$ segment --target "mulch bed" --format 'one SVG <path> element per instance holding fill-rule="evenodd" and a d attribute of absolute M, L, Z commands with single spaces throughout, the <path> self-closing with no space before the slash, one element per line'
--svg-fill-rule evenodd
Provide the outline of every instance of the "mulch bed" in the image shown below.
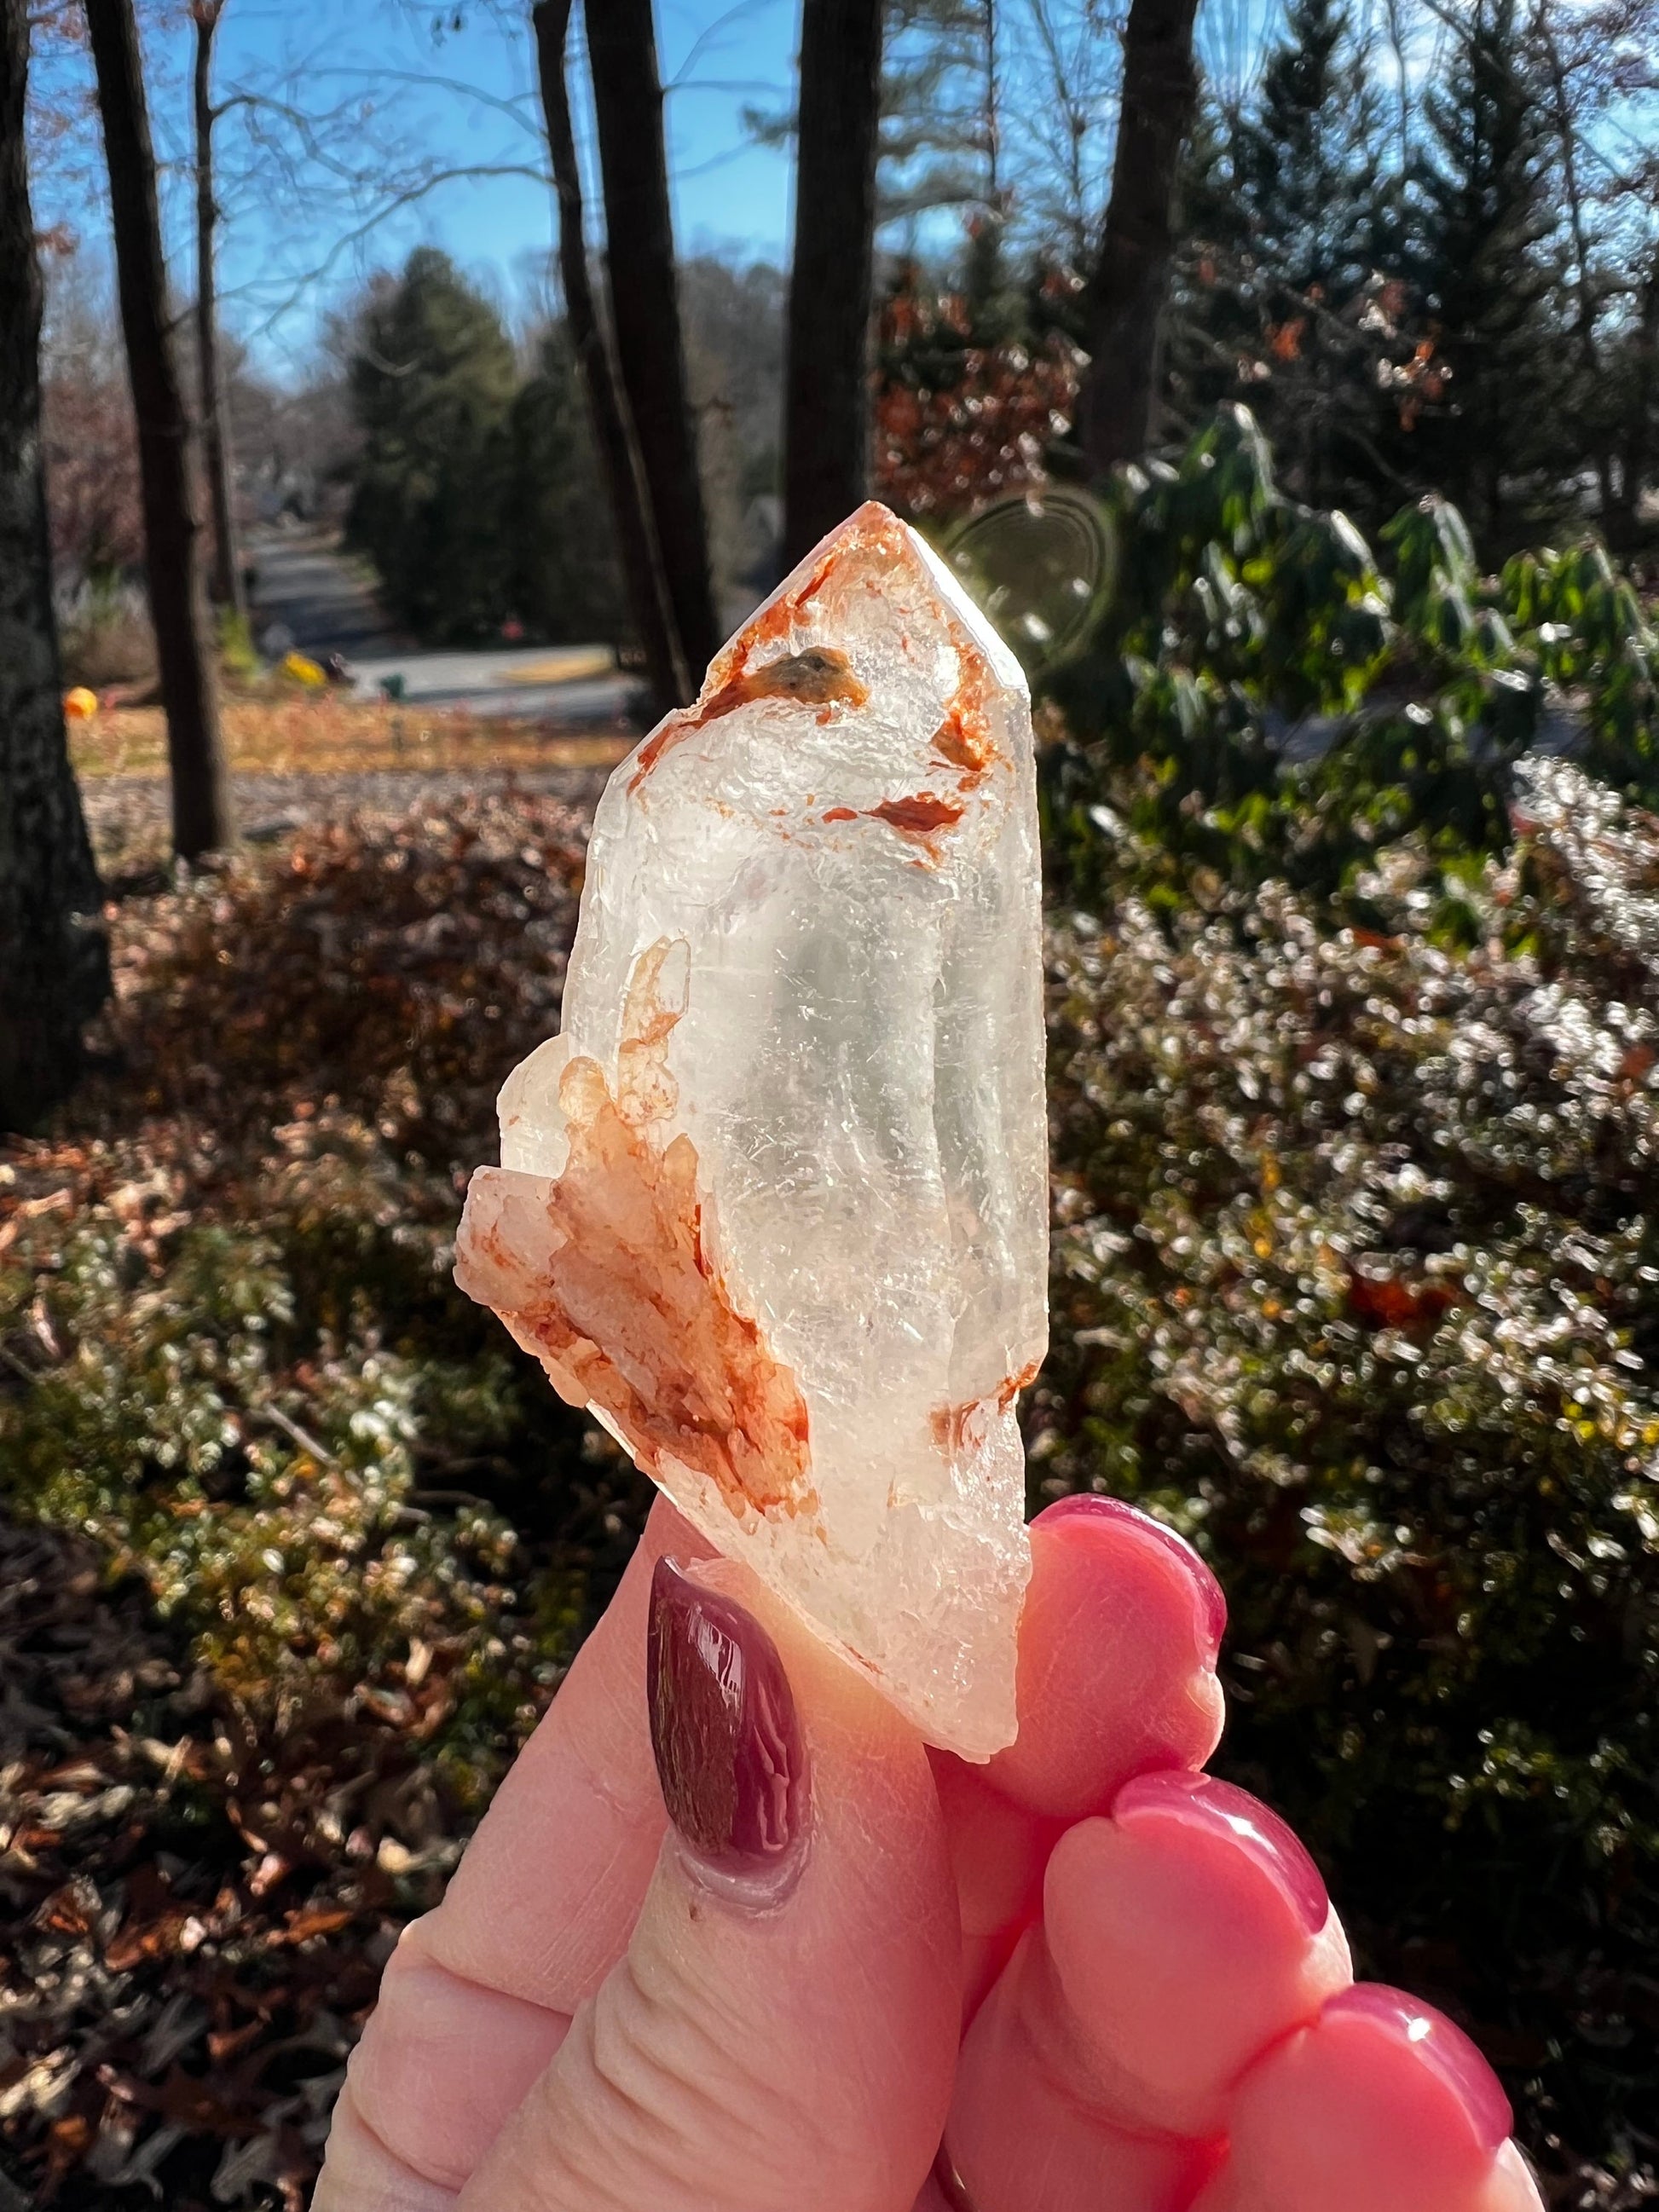
<path fill-rule="evenodd" d="M 155 1615 L 137 1581 L 106 1589 L 102 1559 L 74 1534 L 0 1523 L 0 2209 L 31 2203 L 67 2211 L 161 2199 L 180 2212 L 253 2203 L 303 2207 L 349 2051 L 404 1921 L 434 1901 L 460 1844 L 445 1832 L 414 1749 L 371 1714 L 292 1715 L 280 1737 L 256 1740 Z M 339 1836 L 332 1857 L 314 1848 L 318 1833 Z"/>

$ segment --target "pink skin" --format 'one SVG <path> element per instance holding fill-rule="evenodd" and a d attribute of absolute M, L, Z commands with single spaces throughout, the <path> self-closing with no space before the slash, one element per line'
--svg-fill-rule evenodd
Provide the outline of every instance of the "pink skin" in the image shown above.
<path fill-rule="evenodd" d="M 1227 2157 L 1200 2203 L 1200 2212 L 1328 2212 L 1337 2203 L 1350 2212 L 1523 2212 L 1539 2201 L 1515 2147 L 1504 2141 L 1510 2114 L 1500 2088 L 1472 2043 L 1431 2008 L 1382 1987 L 1358 1987 L 1334 1997 L 1311 2025 L 1264 2053 L 1239 2081 L 1232 2101 Z"/>
<path fill-rule="evenodd" d="M 1212 1662 L 1218 1656 L 1227 1622 L 1226 1600 L 1218 1580 L 1190 1544 L 1166 1524 L 1127 1502 L 1096 1493 L 1079 1493 L 1057 1501 L 1045 1509 L 1041 1519 L 1050 1528 L 1075 1519 L 1133 1528 L 1163 1551 L 1191 1597 L 1200 1641 Z"/>
<path fill-rule="evenodd" d="M 981 1769 L 924 1748 L 888 1705 L 660 1503 L 617 1598 L 495 1803 L 440 1907 L 404 1935 L 342 2096 L 313 2212 L 1540 2212 L 1495 2079 L 1456 2029 L 1398 1992 L 1352 1988 L 1346 1945 L 1313 1862 L 1265 1806 L 1197 1772 L 1220 1734 L 1215 1662 L 1224 1613 L 1214 1581 L 1180 1538 L 1113 1500 L 1066 1500 L 1033 1524 L 1034 1575 L 1020 1641 L 1020 1741 Z M 760 1773 L 801 1837 L 770 1859 L 745 1853 L 744 1774 Z M 646 1710 L 647 1619 L 654 1620 L 656 1708 Z M 653 1729 L 681 1822 L 670 1824 L 653 1753 Z M 758 1765 L 742 1734 L 752 1707 L 766 1735 Z M 701 1649 L 718 1652 L 720 1680 L 696 1675 Z"/>
<path fill-rule="evenodd" d="M 1497 2150 L 1514 2127 L 1512 2108 L 1491 2069 L 1468 2037 L 1430 2006 L 1400 1991 L 1380 1984 L 1360 1984 L 1333 1998 L 1323 2009 L 1326 2022 L 1362 2021 L 1377 2025 L 1396 2048 L 1410 2051 L 1443 2076 L 1452 2096 L 1468 2116 L 1477 2142 L 1486 2149 Z"/>
<path fill-rule="evenodd" d="M 1323 1881 L 1305 1847 L 1280 1818 L 1244 1791 L 1206 1774 L 1182 1773 L 1152 1774 L 1128 1783 L 1114 1801 L 1111 1815 L 1119 1827 L 1135 1827 L 1168 1817 L 1190 1831 L 1209 1834 L 1224 1849 L 1236 1848 L 1255 1862 L 1311 1936 L 1320 1934 L 1331 1908 Z"/>

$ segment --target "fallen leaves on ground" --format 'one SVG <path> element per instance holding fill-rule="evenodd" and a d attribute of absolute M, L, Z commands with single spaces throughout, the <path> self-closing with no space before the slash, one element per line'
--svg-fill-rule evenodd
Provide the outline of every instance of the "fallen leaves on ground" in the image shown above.
<path fill-rule="evenodd" d="M 494 1154 L 493 1097 L 509 1066 L 555 1026 L 585 857 L 586 810 L 541 793 L 461 791 L 443 781 L 404 809 L 310 823 L 213 868 L 131 883 L 108 910 L 118 995 L 96 1037 L 100 1062 L 52 1133 L 0 1156 L 0 2212 L 7 2166 L 41 2206 L 300 2207 L 307 2198 L 341 2069 L 398 1928 L 428 1905 L 630 1548 L 642 1501 L 631 1469 L 583 1431 L 448 1281 L 449 1248 L 468 1166 Z"/>
<path fill-rule="evenodd" d="M 221 717 L 228 762 L 236 774 L 349 775 L 390 769 L 439 774 L 483 768 L 490 771 L 610 767 L 625 752 L 631 738 L 618 730 L 559 730 L 533 718 L 482 716 L 458 708 L 356 699 L 333 690 L 297 694 L 291 690 L 269 697 L 226 699 Z M 113 707 L 71 725 L 71 752 L 78 776 L 94 781 L 110 775 L 162 775 L 167 762 L 166 719 L 160 707 Z"/>
<path fill-rule="evenodd" d="M 264 2203 L 297 2212 L 306 2201 L 346 2057 L 404 1920 L 434 1900 L 459 1840 L 408 1815 L 416 1759 L 398 1729 L 354 1715 L 350 1758 L 295 1716 L 286 1729 L 238 1735 L 228 1708 L 181 1638 L 158 1624 L 140 1583 L 107 1586 L 106 1565 L 92 1545 L 64 1532 L 0 1524 L 0 2135 L 40 2207 L 81 2208 L 161 2199 L 178 2212 Z M 274 1837 L 332 1831 L 336 1846 L 292 1850 L 235 1821 L 235 1808 L 252 1794 Z"/>

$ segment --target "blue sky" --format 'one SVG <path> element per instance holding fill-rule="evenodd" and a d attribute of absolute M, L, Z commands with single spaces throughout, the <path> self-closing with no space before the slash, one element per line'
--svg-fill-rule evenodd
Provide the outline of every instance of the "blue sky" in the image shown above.
<path fill-rule="evenodd" d="M 325 308 L 349 294 L 369 270 L 398 262 L 418 242 L 440 244 L 508 306 L 532 293 L 552 247 L 553 205 L 546 183 L 529 173 L 454 179 L 379 220 L 397 174 L 431 168 L 537 169 L 546 161 L 533 86 L 528 4 L 463 0 L 461 28 L 435 40 L 399 0 L 229 0 L 216 45 L 216 94 L 293 89 L 307 112 L 351 106 L 357 112 L 336 128 L 329 155 L 367 176 L 334 181 L 314 162 L 292 190 L 265 173 L 239 182 L 245 113 L 221 125 L 227 174 L 220 267 L 227 323 L 247 339 L 267 369 L 279 375 L 302 370 Z M 791 224 L 787 153 L 753 144 L 742 123 L 745 104 L 774 109 L 786 103 L 795 58 L 799 0 L 656 0 L 677 234 L 682 252 L 719 251 L 739 258 L 785 258 Z M 158 150 L 171 169 L 164 203 L 178 287 L 188 291 L 191 208 L 186 176 L 190 34 L 181 6 L 166 13 L 146 47 Z M 37 220 L 71 219 L 89 264 L 107 258 L 107 210 L 94 202 L 97 167 L 84 161 L 58 175 L 43 161 L 36 173 Z M 590 177 L 590 232 L 599 233 L 597 178 Z M 88 114 L 82 155 L 96 149 L 96 128 Z M 333 261 L 321 285 L 305 280 L 332 253 Z M 589 119 L 579 114 L 579 126 L 592 161 Z"/>
<path fill-rule="evenodd" d="M 223 320 L 277 378 L 304 374 L 325 318 L 375 269 L 399 264 L 416 243 L 441 245 L 514 316 L 526 319 L 546 296 L 553 210 L 524 0 L 228 0 L 216 52 L 216 95 L 257 94 L 264 106 L 231 109 L 219 134 L 225 216 L 219 251 Z M 789 102 L 800 0 L 655 0 L 679 251 L 786 261 L 791 223 L 789 151 L 756 144 L 743 123 L 745 106 L 777 112 Z M 178 290 L 191 290 L 189 83 L 191 38 L 183 0 L 153 0 L 146 56 Z M 1067 98 L 1086 88 L 1090 118 L 1085 157 L 1091 197 L 1103 198 L 1115 124 L 1116 42 L 1104 2 L 1060 11 L 1074 25 L 1065 66 Z M 89 111 L 64 155 L 37 149 L 37 218 L 44 224 L 70 220 L 83 240 L 82 265 L 95 270 L 107 263 L 107 210 L 100 203 L 99 134 Z M 1212 74 L 1246 65 L 1279 0 L 1203 0 L 1200 43 Z M 1051 152 L 1057 117 L 1040 66 L 1009 60 L 1003 58 L 1003 144 Z M 285 95 L 304 117 L 334 116 L 301 160 L 275 106 Z M 580 67 L 572 74 L 589 166 L 590 236 L 599 237 L 599 200 Z M 455 175 L 398 204 L 400 192 L 438 171 L 489 172 Z M 435 40 L 430 26 L 439 15 L 460 17 Z M 276 143 L 251 152 L 250 131 Z"/>
<path fill-rule="evenodd" d="M 463 10 L 463 27 L 435 41 L 392 0 L 308 0 L 286 8 L 269 0 L 229 0 L 220 36 L 219 83 L 222 91 L 302 71 L 309 105 L 368 99 L 376 104 L 368 131 L 386 134 L 395 156 L 458 167 L 538 167 L 545 161 L 534 96 L 527 7 L 501 10 L 507 22 L 474 2 Z M 784 256 L 789 227 L 790 162 L 783 153 L 752 144 L 742 124 L 745 103 L 773 107 L 787 98 L 797 33 L 797 0 L 659 0 L 658 21 L 678 234 L 682 251 L 719 250 L 744 258 Z M 438 243 L 508 297 L 544 265 L 552 242 L 552 204 L 545 185 L 527 174 L 454 179 L 388 216 L 340 253 L 325 294 L 349 290 L 366 269 L 398 260 L 416 242 Z M 270 355 L 295 360 L 309 343 L 316 300 L 268 320 L 288 295 L 285 274 L 315 266 L 325 250 L 375 212 L 375 208 L 319 206 L 312 222 L 293 221 L 293 210 L 264 210 L 255 200 L 227 227 L 222 265 L 228 313 Z M 409 80 L 428 75 L 451 82 L 426 88 Z"/>

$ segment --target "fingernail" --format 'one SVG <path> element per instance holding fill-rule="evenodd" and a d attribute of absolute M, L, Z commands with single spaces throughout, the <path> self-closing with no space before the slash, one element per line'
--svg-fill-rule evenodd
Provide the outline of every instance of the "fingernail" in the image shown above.
<path fill-rule="evenodd" d="M 1214 1574 L 1191 1544 L 1163 1522 L 1121 1499 L 1085 1492 L 1057 1499 L 1036 1516 L 1034 1523 L 1047 1528 L 1070 1522 L 1129 1528 L 1158 1546 L 1181 1570 L 1194 1609 L 1195 1627 L 1206 1656 L 1212 1662 L 1218 1655 L 1228 1618 L 1225 1597 Z"/>
<path fill-rule="evenodd" d="M 1110 1818 L 1124 1825 L 1162 1816 L 1210 1830 L 1251 1858 L 1274 1883 L 1310 1935 L 1317 1935 L 1324 1926 L 1329 1911 L 1329 1897 L 1318 1868 L 1292 1829 L 1270 1808 L 1243 1790 L 1206 1774 L 1159 1771 L 1127 1783 L 1111 1805 Z"/>
<path fill-rule="evenodd" d="M 668 1559 L 662 1559 L 653 1573 L 647 1652 L 647 1695 L 653 1753 L 667 1811 L 687 1848 L 702 1865 L 725 1875 L 750 1876 L 781 1871 L 796 1863 L 811 1809 L 807 1758 L 791 1687 L 776 1647 L 762 1625 L 740 1603 L 689 1580 Z"/>
<path fill-rule="evenodd" d="M 1468 2036 L 1434 2008 L 1386 1985 L 1361 1983 L 1328 2001 L 1322 2020 L 1358 2020 L 1372 2024 L 1390 2038 L 1412 2048 L 1418 2057 L 1437 2073 L 1462 2105 L 1481 2147 L 1495 2150 L 1513 2133 L 1512 2108 L 1492 2068 Z"/>

